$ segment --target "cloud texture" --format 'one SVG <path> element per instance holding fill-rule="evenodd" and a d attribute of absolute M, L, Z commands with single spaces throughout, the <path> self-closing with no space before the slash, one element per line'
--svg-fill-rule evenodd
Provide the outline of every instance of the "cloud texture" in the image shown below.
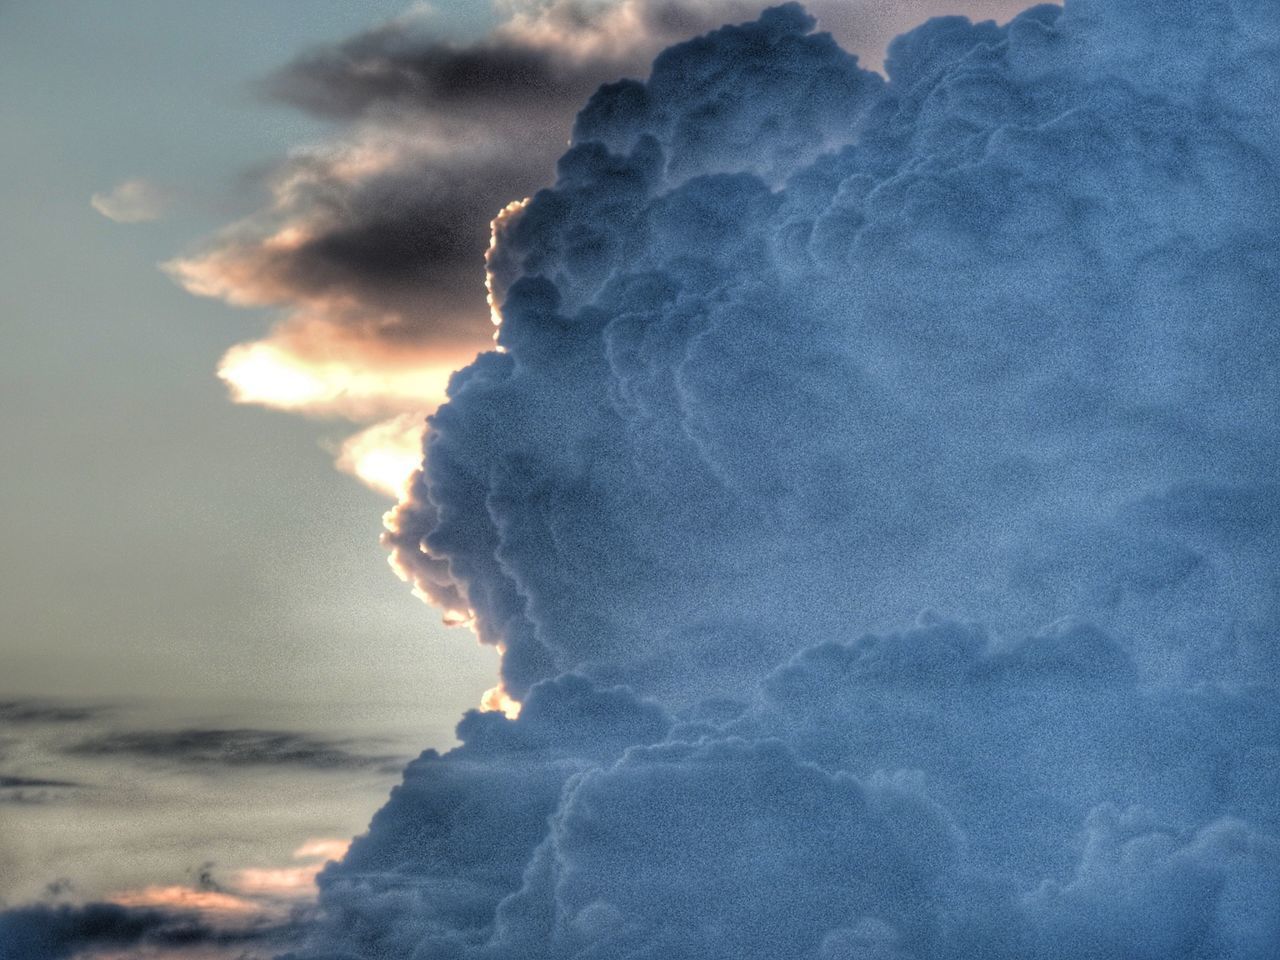
<path fill-rule="evenodd" d="M 886 79 L 866 71 L 794 3 L 663 51 L 647 81 L 607 83 L 588 99 L 551 187 L 501 218 L 488 262 L 503 347 L 453 376 L 449 402 L 430 419 L 423 469 L 389 536 L 418 588 L 505 651 L 502 682 L 524 711 L 467 715 L 455 751 L 423 754 L 344 860 L 320 874 L 322 919 L 302 956 L 317 958 L 897 958 L 1264 960 L 1280 949 L 1280 712 L 1276 698 L 1280 353 L 1272 306 L 1280 293 L 1280 127 L 1270 106 L 1280 92 L 1280 23 L 1271 5 L 1241 0 L 1204 4 L 1077 1 L 1030 9 L 1006 25 L 934 19 L 891 44 Z"/>

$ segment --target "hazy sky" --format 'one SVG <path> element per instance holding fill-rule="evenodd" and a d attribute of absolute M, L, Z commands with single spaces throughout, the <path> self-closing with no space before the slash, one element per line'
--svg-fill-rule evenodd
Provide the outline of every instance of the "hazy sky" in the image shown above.
<path fill-rule="evenodd" d="M 323 125 L 256 96 L 250 85 L 309 45 L 337 40 L 399 10 L 399 3 L 265 3 L 125 2 L 16 3 L 0 7 L 0 120 L 4 127 L 0 305 L 8 344 L 0 358 L 0 418 L 9 461 L 0 495 L 5 529 L 0 587 L 4 617 L 0 691 L 12 695 L 223 697 L 324 702 L 339 700 L 440 701 L 444 726 L 491 676 L 494 662 L 461 633 L 447 635 L 387 570 L 376 536 L 385 500 L 332 470 L 318 440 L 342 435 L 330 427 L 230 403 L 212 368 L 226 347 L 263 327 L 262 312 L 232 310 L 188 295 L 157 267 L 261 201 L 257 175 L 291 147 L 323 135 Z M 96 212 L 89 198 L 132 178 L 145 178 L 166 192 L 167 209 L 156 223 L 118 224 Z M 447 21 L 461 27 L 477 5 L 459 4 Z"/>
<path fill-rule="evenodd" d="M 377 535 L 388 500 L 332 469 L 328 443 L 344 429 L 230 402 L 213 369 L 226 347 L 263 329 L 265 312 L 232 310 L 184 291 L 158 266 L 261 203 L 263 174 L 295 145 L 325 137 L 326 125 L 263 99 L 252 85 L 302 49 L 348 35 L 401 10 L 400 3 L 277 3 L 65 2 L 0 4 L 0 124 L 8 132 L 0 160 L 0 315 L 7 346 L 0 354 L 0 434 L 9 453 L 0 492 L 0 783 L 0 902 L 25 902 L 59 879 L 86 898 L 156 884 L 190 883 L 202 863 L 292 866 L 291 852 L 310 836 L 347 836 L 361 828 L 395 779 L 399 764 L 354 762 L 309 771 L 309 759 L 279 763 L 269 751 L 244 767 L 186 763 L 125 752 L 67 755 L 78 743 L 110 732 L 266 729 L 345 743 L 352 754 L 402 757 L 450 741 L 457 716 L 493 682 L 497 658 L 463 631 L 449 631 L 391 573 Z M 151 222 L 115 222 L 90 201 L 140 177 L 153 187 Z M 475 5 L 460 4 L 441 21 L 445 30 L 474 30 Z M 68 705 L 70 717 L 41 711 L 49 697 Z"/>

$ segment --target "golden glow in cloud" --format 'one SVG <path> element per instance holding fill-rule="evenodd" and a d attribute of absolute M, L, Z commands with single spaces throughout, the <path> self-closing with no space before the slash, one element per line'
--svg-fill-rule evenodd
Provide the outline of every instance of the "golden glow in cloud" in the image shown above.
<path fill-rule="evenodd" d="M 661 46 L 660 39 L 652 35 L 648 13 L 653 0 L 617 0 L 613 3 L 598 5 L 585 17 L 583 5 L 572 0 L 501 0 L 500 7 L 505 8 L 510 18 L 495 29 L 495 36 L 506 41 L 552 51 L 561 58 L 583 61 L 591 59 L 622 60 L 634 55 L 638 47 L 649 57 Z M 733 10 L 748 7 L 748 2 L 718 4 Z"/>
<path fill-rule="evenodd" d="M 515 720 L 520 714 L 522 707 L 521 702 L 511 697 L 501 684 L 486 691 L 482 697 L 480 706 L 483 711 L 501 712 L 509 719 Z"/>
<path fill-rule="evenodd" d="M 338 860 L 345 856 L 351 845 L 351 841 L 346 839 L 330 838 L 312 838 L 303 843 L 292 855 L 297 859 L 320 859 L 324 861 Z"/>
<path fill-rule="evenodd" d="M 343 440 L 335 461 L 337 468 L 355 477 L 370 488 L 395 500 L 401 500 L 407 496 L 409 484 L 421 466 L 423 436 L 425 429 L 425 411 L 403 414 L 375 424 Z"/>
<path fill-rule="evenodd" d="M 125 891 L 109 897 L 110 902 L 129 908 L 152 908 L 194 912 L 204 915 L 240 915 L 258 912 L 261 906 L 248 899 L 221 891 L 197 889 L 179 885 L 167 886 L 150 886 L 137 890 Z"/>
<path fill-rule="evenodd" d="M 449 376 L 467 358 L 447 359 L 421 365 L 375 365 L 370 358 L 315 359 L 269 340 L 236 345 L 226 352 L 218 368 L 218 376 L 227 384 L 236 403 L 261 405 L 285 411 L 324 416 L 340 416 L 357 420 L 393 413 L 433 408 L 443 401 Z"/>
<path fill-rule="evenodd" d="M 499 235 L 528 205 L 532 198 L 528 197 L 507 204 L 490 223 L 490 241 L 485 256 L 485 279 L 486 301 L 489 307 L 491 321 L 495 328 L 493 336 L 496 341 L 503 319 L 498 300 L 500 294 L 498 272 L 496 264 L 497 259 Z"/>
<path fill-rule="evenodd" d="M 315 892 L 315 877 L 328 861 L 341 859 L 349 848 L 351 841 L 337 838 L 310 838 L 294 851 L 293 857 L 302 863 L 281 867 L 249 867 L 236 871 L 227 889 L 203 889 L 180 885 L 159 885 L 121 892 L 109 897 L 109 901 L 124 907 L 160 909 L 197 914 L 211 923 L 242 922 L 249 918 L 267 918 L 278 915 L 286 905 L 281 902 L 309 897 Z"/>
<path fill-rule="evenodd" d="M 328 861 L 340 859 L 349 850 L 350 840 L 318 838 L 308 840 L 293 853 L 294 859 L 310 861 L 296 866 L 265 868 L 259 867 L 242 869 L 235 874 L 234 889 L 248 896 L 295 898 L 309 896 L 314 890 L 315 878 Z"/>
<path fill-rule="evenodd" d="M 321 864 L 279 868 L 246 868 L 236 874 L 236 887 L 250 894 L 291 897 L 306 896 L 312 892 L 316 875 L 323 868 Z"/>

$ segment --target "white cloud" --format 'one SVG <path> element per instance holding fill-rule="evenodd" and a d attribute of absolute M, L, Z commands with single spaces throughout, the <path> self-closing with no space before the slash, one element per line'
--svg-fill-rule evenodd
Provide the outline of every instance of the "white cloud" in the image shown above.
<path fill-rule="evenodd" d="M 91 205 L 102 215 L 117 222 L 126 223 L 148 222 L 160 219 L 170 207 L 172 198 L 167 190 L 145 179 L 131 179 L 121 183 L 108 192 L 92 194 Z"/>

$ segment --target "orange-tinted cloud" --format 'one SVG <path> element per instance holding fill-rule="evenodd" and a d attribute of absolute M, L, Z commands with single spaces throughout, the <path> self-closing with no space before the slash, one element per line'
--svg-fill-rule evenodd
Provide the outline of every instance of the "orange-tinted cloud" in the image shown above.
<path fill-rule="evenodd" d="M 293 853 L 294 859 L 308 861 L 294 866 L 242 868 L 235 873 L 232 887 L 242 896 L 262 898 L 303 898 L 314 894 L 316 876 L 328 861 L 342 859 L 350 845 L 350 841 L 332 838 L 314 838 L 306 841 Z"/>
<path fill-rule="evenodd" d="M 425 429 L 425 412 L 403 414 L 377 423 L 342 441 L 335 462 L 339 469 L 356 477 L 369 487 L 395 500 L 403 498 L 416 471 L 420 469 L 423 457 L 422 442 Z"/>
<path fill-rule="evenodd" d="M 137 908 L 153 908 L 172 911 L 187 911 L 207 915 L 224 915 L 251 914 L 260 911 L 260 905 L 242 897 L 221 891 L 201 889 L 177 885 L 167 886 L 156 885 L 118 893 L 110 897 L 108 901 L 124 907 Z"/>
<path fill-rule="evenodd" d="M 299 848 L 295 850 L 293 856 L 298 859 L 320 859 L 324 861 L 341 859 L 347 852 L 351 844 L 350 839 L 328 838 L 312 838 L 304 842 Z"/>
<path fill-rule="evenodd" d="M 119 892 L 107 898 L 107 902 L 129 909 L 160 911 L 167 915 L 196 917 L 213 929 L 276 922 L 283 914 L 288 902 L 308 898 L 315 893 L 315 878 L 326 862 L 342 858 L 350 845 L 350 841 L 336 838 L 311 838 L 299 846 L 292 856 L 301 863 L 284 866 L 261 866 L 247 867 L 234 871 L 232 880 L 225 887 L 211 883 L 207 886 L 157 885 Z"/>

